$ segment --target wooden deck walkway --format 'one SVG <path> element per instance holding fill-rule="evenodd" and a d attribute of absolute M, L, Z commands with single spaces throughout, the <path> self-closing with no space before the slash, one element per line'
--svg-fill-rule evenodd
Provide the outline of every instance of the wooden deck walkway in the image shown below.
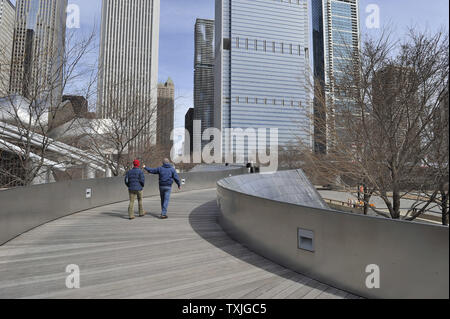
<path fill-rule="evenodd" d="M 127 219 L 127 203 L 121 203 L 90 210 L 55 221 L 33 230 L 0 247 L 0 298 L 169 298 L 278 298 L 357 298 L 280 266 L 250 251 L 227 236 L 216 222 L 218 211 L 215 199 L 216 193 L 214 189 L 173 194 L 168 220 L 159 220 L 159 197 L 145 199 L 145 208 L 150 214 L 143 218 L 136 218 L 133 222 Z M 66 277 L 65 269 L 68 264 L 77 264 L 81 271 L 81 289 L 67 289 L 65 285 Z"/>

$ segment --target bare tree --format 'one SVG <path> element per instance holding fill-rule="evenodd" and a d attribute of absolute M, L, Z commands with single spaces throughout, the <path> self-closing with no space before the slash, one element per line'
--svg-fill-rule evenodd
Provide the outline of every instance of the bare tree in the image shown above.
<path fill-rule="evenodd" d="M 307 156 L 306 165 L 318 175 L 349 190 L 353 190 L 360 185 L 364 186 L 363 199 L 366 214 L 371 208 L 381 215 L 395 219 L 413 220 L 434 208 L 437 201 L 448 202 L 448 184 L 443 183 L 443 179 L 448 179 L 448 159 L 440 155 L 443 150 L 443 142 L 439 143 L 440 137 L 446 134 L 448 142 L 448 122 L 441 121 L 438 127 L 436 120 L 443 110 L 442 101 L 448 90 L 448 33 L 440 32 L 434 34 L 420 33 L 411 30 L 404 42 L 391 42 L 389 34 L 385 33 L 377 39 L 369 39 L 365 41 L 359 54 L 359 62 L 343 65 L 338 78 L 334 79 L 334 90 L 330 97 L 320 85 L 315 85 L 316 107 L 321 115 L 315 117 L 316 134 L 328 148 L 326 153 L 304 152 Z M 381 197 L 388 208 L 388 213 L 369 207 L 369 201 L 373 195 Z M 413 203 L 404 216 L 401 213 L 401 199 L 413 199 Z M 439 162 L 439 169 L 432 168 Z M 436 156 L 430 156 L 434 148 Z"/>
<path fill-rule="evenodd" d="M 97 119 L 88 123 L 84 128 L 87 136 L 87 141 L 86 148 L 91 152 L 103 158 L 114 176 L 120 176 L 124 171 L 132 160 L 136 158 L 142 158 L 145 152 L 146 148 L 156 144 L 156 129 L 157 107 L 156 99 L 153 97 L 144 97 L 137 95 L 130 95 L 124 102 L 119 98 L 112 96 L 108 98 L 104 105 L 97 105 L 97 108 L 103 108 L 107 110 L 103 112 L 103 119 Z M 121 85 L 116 85 L 118 91 L 126 83 L 122 81 Z"/>
<path fill-rule="evenodd" d="M 148 165 L 155 165 L 160 164 L 162 158 L 170 157 L 172 146 L 170 140 L 174 117 L 174 102 L 178 97 L 173 100 L 166 94 L 160 100 L 155 87 L 146 92 L 135 92 L 135 79 L 120 77 L 117 81 L 109 80 L 106 91 L 101 93 L 101 98 L 97 102 L 97 119 L 88 121 L 81 125 L 83 132 L 80 147 L 102 158 L 104 162 L 108 167 L 112 175 L 120 177 L 134 159 L 139 159 Z M 102 71 L 100 66 L 97 70 Z"/>
<path fill-rule="evenodd" d="M 442 216 L 442 225 L 449 225 L 449 94 L 447 90 L 442 99 L 438 110 L 435 114 L 435 117 L 426 133 L 426 139 L 434 141 L 430 150 L 423 160 L 427 171 L 429 172 L 428 176 L 438 194 L 434 196 L 430 196 L 430 192 L 423 192 L 421 195 L 424 201 L 433 201 L 440 209 Z"/>
<path fill-rule="evenodd" d="M 59 113 L 64 111 L 61 99 L 63 92 L 81 77 L 85 72 L 86 66 L 84 58 L 95 48 L 95 31 L 86 36 L 75 36 L 75 32 L 69 33 L 65 40 L 65 49 L 63 53 L 60 48 L 56 48 L 52 45 L 38 48 L 26 57 L 26 61 L 12 59 L 12 72 L 25 72 L 24 76 L 13 85 L 12 80 L 7 90 L 2 95 L 0 114 L 0 149 L 14 155 L 15 169 L 4 165 L 0 168 L 2 176 L 8 176 L 9 185 L 21 185 L 26 186 L 32 184 L 39 176 L 52 174 L 52 170 L 64 167 L 64 163 L 67 159 L 56 158 L 51 155 L 55 148 L 58 141 L 49 137 L 49 132 L 53 127 L 55 119 Z M 23 71 L 22 64 L 28 64 Z M 2 78 L 3 82 L 11 80 Z M 0 64 L 5 64 L 4 59 Z"/>

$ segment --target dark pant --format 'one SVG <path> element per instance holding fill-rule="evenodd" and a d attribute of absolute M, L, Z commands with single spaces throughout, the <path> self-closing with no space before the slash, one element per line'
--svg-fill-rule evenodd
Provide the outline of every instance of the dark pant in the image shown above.
<path fill-rule="evenodd" d="M 170 198 L 172 187 L 170 186 L 160 186 L 161 207 L 162 211 L 162 216 L 166 216 Z"/>

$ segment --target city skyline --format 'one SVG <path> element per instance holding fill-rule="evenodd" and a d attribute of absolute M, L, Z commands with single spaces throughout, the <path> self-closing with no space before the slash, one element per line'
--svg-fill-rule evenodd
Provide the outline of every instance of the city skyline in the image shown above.
<path fill-rule="evenodd" d="M 159 81 L 164 81 L 170 76 L 177 85 L 176 98 L 175 127 L 184 127 L 184 117 L 188 109 L 193 106 L 193 89 L 192 62 L 194 58 L 194 36 L 193 27 L 197 18 L 214 19 L 214 0 L 198 0 L 194 2 L 183 0 L 170 0 L 161 2 L 160 49 Z M 435 0 L 432 6 L 420 0 L 406 0 L 394 1 L 384 0 L 380 1 L 366 0 L 360 0 L 360 15 L 362 35 L 369 34 L 377 34 L 379 29 L 367 29 L 363 22 L 367 17 L 366 9 L 368 5 L 376 3 L 380 6 L 381 27 L 388 25 L 397 30 L 396 34 L 397 38 L 407 32 L 407 27 L 413 25 L 423 28 L 427 26 L 433 30 L 443 26 L 448 26 L 448 16 L 441 14 L 448 11 L 449 5 L 447 0 Z M 85 6 L 94 7 L 93 10 L 82 10 L 81 24 L 89 29 L 96 20 L 95 4 L 87 0 L 71 0 L 70 3 L 79 4 L 81 9 Z"/>
<path fill-rule="evenodd" d="M 177 85 L 176 94 L 175 127 L 184 127 L 184 117 L 188 109 L 193 106 L 193 88 L 192 63 L 194 56 L 194 38 L 193 27 L 197 18 L 214 19 L 214 0 L 198 0 L 194 2 L 183 0 L 168 0 L 161 2 L 161 9 L 159 75 L 159 81 L 165 81 L 168 77 L 172 78 Z M 370 13 L 366 13 L 367 5 L 376 4 L 380 7 L 381 28 L 387 26 L 393 31 L 396 38 L 403 36 L 411 26 L 421 29 L 427 28 L 433 31 L 442 27 L 448 28 L 449 23 L 447 14 L 442 14 L 449 11 L 449 3 L 445 0 L 434 0 L 432 5 L 420 0 L 399 0 L 395 1 L 385 0 L 374 1 L 370 0 L 360 0 L 360 15 L 362 36 L 379 34 L 380 29 L 367 29 L 364 22 Z M 81 31 L 88 33 L 94 28 L 100 29 L 101 1 L 81 0 L 70 0 L 68 4 L 74 4 L 80 7 L 81 21 Z M 15 4 L 15 0 L 10 1 Z"/>

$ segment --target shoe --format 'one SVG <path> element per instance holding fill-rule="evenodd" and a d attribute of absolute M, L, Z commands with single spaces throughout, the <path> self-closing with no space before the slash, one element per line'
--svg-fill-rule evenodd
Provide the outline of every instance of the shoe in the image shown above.
<path fill-rule="evenodd" d="M 145 212 L 141 215 L 139 215 L 139 217 L 143 217 L 146 216 L 147 212 Z"/>
<path fill-rule="evenodd" d="M 168 217 L 163 215 L 162 214 L 160 218 L 163 219 L 167 219 Z"/>
<path fill-rule="evenodd" d="M 134 217 L 129 217 L 129 220 L 134 220 L 136 218 Z"/>

